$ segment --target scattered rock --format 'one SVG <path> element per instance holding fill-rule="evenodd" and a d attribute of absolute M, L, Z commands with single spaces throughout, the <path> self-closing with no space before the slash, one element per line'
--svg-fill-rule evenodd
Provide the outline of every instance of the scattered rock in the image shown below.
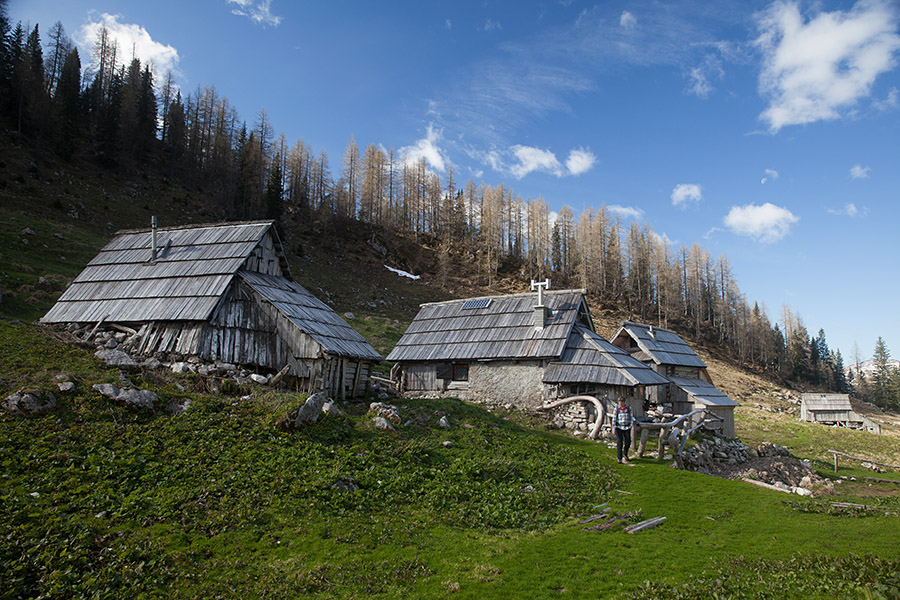
<path fill-rule="evenodd" d="M 139 365 L 127 354 L 121 350 L 109 349 L 97 350 L 94 355 L 102 361 L 107 366 L 115 367 L 123 369 L 138 369 Z"/>
<path fill-rule="evenodd" d="M 369 411 L 373 413 L 377 416 L 385 419 L 395 425 L 400 425 L 400 420 L 399 409 L 395 406 L 378 402 L 374 402 L 369 404 Z"/>
<path fill-rule="evenodd" d="M 172 364 L 171 369 L 172 372 L 178 374 L 184 374 L 193 372 L 191 365 L 185 362 L 176 362 Z"/>
<path fill-rule="evenodd" d="M 104 347 L 104 348 L 112 350 L 117 348 L 119 346 L 119 342 L 114 338 L 111 338 L 105 342 Z"/>
<path fill-rule="evenodd" d="M 441 442 L 441 445 L 446 448 L 450 448 L 454 445 L 452 441 L 448 440 L 446 440 Z"/>
<path fill-rule="evenodd" d="M 187 398 L 178 398 L 169 403 L 167 407 L 170 412 L 174 415 L 179 414 L 189 409 L 192 403 L 191 399 Z"/>
<path fill-rule="evenodd" d="M 119 392 L 119 388 L 111 384 L 106 383 L 102 384 L 96 384 L 92 385 L 92 389 L 98 392 L 102 395 L 108 398 L 113 399 L 117 399 Z"/>
<path fill-rule="evenodd" d="M 64 381 L 62 382 L 58 382 L 57 385 L 58 388 L 61 393 L 72 393 L 75 389 L 75 383 L 70 381 Z"/>
<path fill-rule="evenodd" d="M 256 383 L 261 385 L 265 385 L 269 380 L 267 376 L 262 375 L 254 373 L 249 376 L 249 379 Z"/>
<path fill-rule="evenodd" d="M 161 361 L 155 357 L 151 357 L 143 361 L 142 366 L 149 370 L 154 370 L 159 369 L 162 365 Z"/>
<path fill-rule="evenodd" d="M 327 415 L 333 416 L 337 416 L 341 414 L 341 411 L 332 400 L 328 399 L 322 406 L 321 412 Z"/>
<path fill-rule="evenodd" d="M 354 320 L 356 318 L 355 317 L 354 313 L 350 312 L 345 312 L 344 315 L 345 318 L 350 320 Z"/>
<path fill-rule="evenodd" d="M 159 399 L 156 394 L 148 390 L 140 390 L 132 388 L 121 389 L 115 400 L 122 402 L 130 408 L 140 409 L 153 411 L 155 405 Z"/>
<path fill-rule="evenodd" d="M 26 388 L 24 387 L 6 397 L 0 406 L 5 410 L 20 416 L 39 414 L 55 408 L 56 404 L 56 400 L 53 394 L 40 388 Z"/>
<path fill-rule="evenodd" d="M 347 477 L 340 477 L 331 487 L 331 489 L 339 493 L 355 491 L 359 489 L 359 485 L 354 479 Z"/>
<path fill-rule="evenodd" d="M 449 420 L 446 415 L 442 416 L 438 422 L 438 425 L 443 428 L 451 428 L 451 424 Z"/>
<path fill-rule="evenodd" d="M 37 233 L 32 229 L 29 227 L 27 227 L 21 231 L 22 236 L 23 235 L 29 235 L 33 236 Z"/>
<path fill-rule="evenodd" d="M 386 430 L 387 431 L 396 433 L 396 429 L 386 418 L 378 416 L 380 417 L 374 417 L 372 421 L 373 425 L 376 429 Z"/>
<path fill-rule="evenodd" d="M 328 400 L 325 392 L 319 392 L 308 397 L 304 404 L 290 413 L 278 424 L 279 428 L 286 430 L 291 430 L 300 429 L 316 422 L 324 404 Z"/>

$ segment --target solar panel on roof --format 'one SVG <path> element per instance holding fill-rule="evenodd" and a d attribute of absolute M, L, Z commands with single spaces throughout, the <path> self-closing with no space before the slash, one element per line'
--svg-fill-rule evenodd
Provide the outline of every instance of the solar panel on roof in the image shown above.
<path fill-rule="evenodd" d="M 489 306 L 491 302 L 491 298 L 484 298 L 478 299 L 468 300 L 464 302 L 461 308 L 464 310 L 485 308 Z"/>

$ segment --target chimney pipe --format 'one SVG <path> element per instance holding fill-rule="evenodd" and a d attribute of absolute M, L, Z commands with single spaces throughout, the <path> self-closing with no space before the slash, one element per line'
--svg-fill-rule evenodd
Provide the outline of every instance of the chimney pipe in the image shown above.
<path fill-rule="evenodd" d="M 155 215 L 151 217 L 151 263 L 157 259 L 157 218 Z"/>
<path fill-rule="evenodd" d="M 533 290 L 537 289 L 538 293 L 538 301 L 536 306 L 534 306 L 534 325 L 536 330 L 542 330 L 546 324 L 547 311 L 543 302 L 543 290 L 550 288 L 550 279 L 546 279 L 541 282 L 531 281 L 531 289 Z"/>

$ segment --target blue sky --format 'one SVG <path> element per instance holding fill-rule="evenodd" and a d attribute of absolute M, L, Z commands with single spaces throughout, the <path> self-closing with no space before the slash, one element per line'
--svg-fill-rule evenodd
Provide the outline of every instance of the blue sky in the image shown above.
<path fill-rule="evenodd" d="M 158 73 L 171 68 L 185 94 L 212 83 L 251 124 L 262 107 L 290 144 L 299 139 L 328 154 L 336 172 L 351 133 L 362 148 L 372 142 L 423 158 L 444 175 L 451 164 L 460 185 L 470 178 L 490 184 L 506 183 L 524 198 L 543 197 L 555 211 L 567 204 L 577 211 L 604 203 L 627 219 L 645 221 L 676 245 L 698 242 L 714 256 L 725 254 L 748 301 L 764 303 L 775 320 L 787 303 L 813 334 L 821 327 L 849 363 L 855 341 L 865 359 L 881 334 L 895 357 L 900 356 L 900 273 L 897 266 L 900 226 L 900 6 L 892 0 L 792 2 L 580 2 L 573 0 L 494 2 L 300 2 L 281 0 L 114 1 L 110 0 L 10 0 L 9 17 L 47 32 L 57 19 L 81 46 L 85 64 L 92 31 L 102 22 L 117 35 L 121 48 L 155 64 Z"/>

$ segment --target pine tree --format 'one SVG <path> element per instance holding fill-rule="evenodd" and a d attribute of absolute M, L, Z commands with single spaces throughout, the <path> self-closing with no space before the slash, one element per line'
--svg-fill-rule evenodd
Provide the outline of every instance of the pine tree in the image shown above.
<path fill-rule="evenodd" d="M 53 130 L 53 137 L 57 151 L 64 158 L 72 157 L 81 134 L 84 119 L 81 92 L 81 64 L 77 48 L 73 48 L 67 55 L 59 77 L 52 103 L 52 108 L 54 125 Z"/>
<path fill-rule="evenodd" d="M 872 398 L 874 403 L 882 407 L 887 407 L 890 403 L 890 384 L 891 380 L 890 353 L 882 337 L 880 335 L 876 341 L 873 357 L 874 369 L 872 377 Z"/>

